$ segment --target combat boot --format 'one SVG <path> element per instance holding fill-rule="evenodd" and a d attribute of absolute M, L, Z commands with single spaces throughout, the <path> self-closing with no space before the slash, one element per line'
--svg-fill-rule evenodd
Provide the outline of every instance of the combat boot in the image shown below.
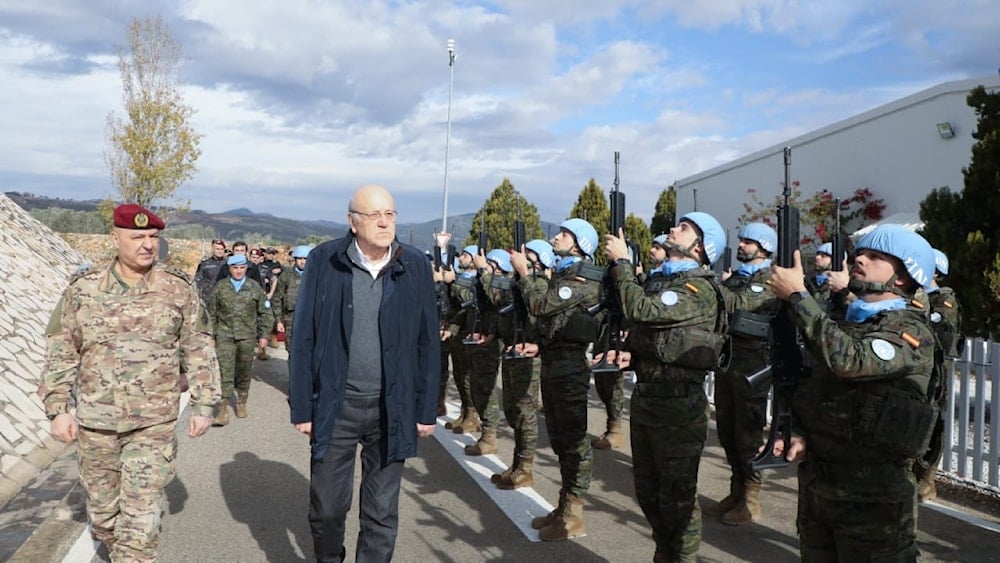
<path fill-rule="evenodd" d="M 229 399 L 224 399 L 221 403 L 217 405 L 217 412 L 212 424 L 214 426 L 226 426 L 229 422 Z"/>
<path fill-rule="evenodd" d="M 515 468 L 506 478 L 502 479 L 497 483 L 497 487 L 502 490 L 512 490 L 533 485 L 533 475 L 532 471 L 533 465 L 533 456 L 525 456 L 520 458 Z"/>
<path fill-rule="evenodd" d="M 453 429 L 458 426 L 462 424 L 468 412 L 468 408 L 461 408 L 459 416 L 453 421 L 445 422 L 445 429 Z"/>
<path fill-rule="evenodd" d="M 493 428 L 484 429 L 479 440 L 473 445 L 465 447 L 465 454 L 471 456 L 478 456 L 496 453 L 498 451 L 497 440 L 497 430 Z"/>
<path fill-rule="evenodd" d="M 731 479 L 730 494 L 720 501 L 709 504 L 703 507 L 702 511 L 706 514 L 714 516 L 722 516 L 737 506 L 744 495 L 745 485 L 742 479 L 732 475 Z"/>
<path fill-rule="evenodd" d="M 567 494 L 561 491 L 557 507 L 545 516 L 535 517 L 531 522 L 531 527 L 536 530 L 540 530 L 546 528 L 560 518 L 565 508 Z"/>
<path fill-rule="evenodd" d="M 235 410 L 235 414 L 237 418 L 246 418 L 248 415 L 247 406 L 248 390 L 242 390 L 244 391 L 236 390 L 237 400 Z"/>
<path fill-rule="evenodd" d="M 520 461 L 519 453 L 515 450 L 515 451 L 511 465 L 501 473 L 492 474 L 490 479 L 492 483 L 499 487 L 499 483 L 504 480 L 509 478 L 511 474 L 515 469 Z"/>
<path fill-rule="evenodd" d="M 586 533 L 583 515 L 583 499 L 577 495 L 566 494 L 563 513 L 550 524 L 539 531 L 539 539 L 543 541 L 561 541 L 582 536 Z"/>
<path fill-rule="evenodd" d="M 759 500 L 759 493 L 761 485 L 758 483 L 747 482 L 745 485 L 745 494 L 738 504 L 731 510 L 725 513 L 722 518 L 722 523 L 732 526 L 740 526 L 759 521 L 761 514 L 761 510 Z"/>
<path fill-rule="evenodd" d="M 477 432 L 481 429 L 481 424 L 477 409 L 474 407 L 470 407 L 461 425 L 455 426 L 453 424 L 452 431 L 458 434 Z"/>
<path fill-rule="evenodd" d="M 601 437 L 595 437 L 591 442 L 593 448 L 603 450 L 613 448 L 620 448 L 625 444 L 623 430 L 621 420 L 608 421 L 607 430 Z"/>
<path fill-rule="evenodd" d="M 443 416 L 447 414 L 446 395 L 445 391 L 444 390 L 439 394 L 438 401 L 437 416 Z"/>

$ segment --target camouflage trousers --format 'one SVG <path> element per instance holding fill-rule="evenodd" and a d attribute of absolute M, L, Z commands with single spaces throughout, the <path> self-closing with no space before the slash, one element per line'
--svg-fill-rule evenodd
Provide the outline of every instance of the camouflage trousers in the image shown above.
<path fill-rule="evenodd" d="M 697 482 L 699 465 L 708 431 L 708 401 L 700 385 L 694 381 L 658 381 L 644 376 L 641 364 L 637 370 L 640 379 L 631 398 L 630 430 L 634 481 L 637 501 L 651 527 L 657 552 L 664 554 L 671 561 L 694 561 L 700 545 L 702 526 L 701 512 L 697 502 Z"/>
<path fill-rule="evenodd" d="M 591 374 L 584 348 L 542 351 L 540 383 L 546 430 L 553 449 L 559 460 L 562 485 L 561 492 L 583 497 L 589 489 L 592 477 L 593 453 L 587 431 L 588 394 Z"/>
<path fill-rule="evenodd" d="M 473 407 L 471 392 L 471 378 L 470 373 L 471 363 L 469 359 L 469 353 L 468 346 L 461 343 L 461 338 L 452 337 L 441 343 L 440 394 L 445 397 L 450 374 L 454 380 L 463 410 Z M 449 355 L 452 362 L 449 370 Z"/>
<path fill-rule="evenodd" d="M 499 338 L 490 343 L 481 345 L 470 345 L 469 357 L 471 365 L 471 376 L 470 387 L 473 406 L 477 409 L 483 429 L 496 429 L 499 425 L 499 409 L 497 397 L 495 390 L 500 358 L 500 343 Z"/>
<path fill-rule="evenodd" d="M 256 352 L 257 340 L 251 339 L 235 340 L 231 338 L 220 337 L 216 341 L 216 350 L 220 369 L 222 389 L 222 396 L 224 400 L 229 400 L 233 397 L 234 389 L 244 391 L 249 390 L 251 379 L 251 371 Z"/>
<path fill-rule="evenodd" d="M 753 471 L 750 463 L 764 443 L 762 432 L 765 424 L 766 396 L 757 396 L 752 393 L 745 381 L 744 375 L 753 372 L 753 368 L 741 369 L 732 365 L 728 371 L 719 373 L 715 380 L 715 390 L 714 401 L 716 410 L 717 433 L 720 444 L 724 449 L 734 478 L 744 482 L 761 483 L 761 473 Z"/>
<path fill-rule="evenodd" d="M 618 421 L 621 419 L 624 408 L 624 376 L 622 371 L 607 373 L 597 373 L 593 374 L 594 384 L 599 397 L 605 405 L 606 414 L 608 423 Z"/>
<path fill-rule="evenodd" d="M 175 477 L 175 456 L 177 444 L 175 434 L 176 420 L 122 433 L 80 427 L 78 447 L 80 480 L 87 494 L 87 511 L 94 539 L 106 544 L 113 561 L 155 562 L 165 486 Z"/>
<path fill-rule="evenodd" d="M 288 316 L 283 318 L 282 319 L 282 323 L 285 329 L 284 338 L 284 346 L 286 351 L 290 353 L 291 351 L 292 336 L 293 324 L 293 316 Z"/>
<path fill-rule="evenodd" d="M 904 562 L 916 561 L 919 553 L 916 543 L 916 483 L 909 464 L 894 466 L 890 464 L 825 464 L 808 459 L 798 467 L 799 495 L 797 526 L 800 538 L 800 553 L 803 561 L 871 561 Z"/>
<path fill-rule="evenodd" d="M 504 413 L 514 432 L 515 446 L 515 456 L 534 456 L 538 437 L 538 419 L 537 415 L 540 383 L 539 373 L 533 359 L 523 358 L 521 359 L 503 359 L 501 370 L 503 405 Z"/>

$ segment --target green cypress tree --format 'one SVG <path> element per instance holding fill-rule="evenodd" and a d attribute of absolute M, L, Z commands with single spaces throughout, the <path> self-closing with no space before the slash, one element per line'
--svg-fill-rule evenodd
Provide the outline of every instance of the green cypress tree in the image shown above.
<path fill-rule="evenodd" d="M 479 236 L 484 216 L 488 243 L 484 252 L 495 248 L 506 249 L 513 249 L 514 235 L 514 223 L 518 218 L 518 207 L 520 203 L 520 219 L 525 225 L 526 240 L 544 237 L 537 207 L 526 200 L 516 189 L 507 177 L 495 188 L 475 215 L 468 235 L 462 246 L 479 244 Z"/>
<path fill-rule="evenodd" d="M 630 212 L 626 218 L 625 225 L 626 238 L 634 246 L 634 250 L 638 252 L 638 260 L 645 263 L 651 246 L 652 240 L 651 230 L 640 217 Z"/>
<path fill-rule="evenodd" d="M 652 236 L 666 233 L 676 224 L 676 194 L 675 187 L 672 185 L 660 193 L 655 208 L 653 217 L 652 217 L 649 230 Z"/>
<path fill-rule="evenodd" d="M 946 187 L 935 190 L 920 203 L 920 216 L 925 225 L 922 232 L 931 244 L 949 256 L 950 272 L 944 283 L 954 288 L 962 305 L 963 313 L 963 332 L 968 335 L 993 336 L 1000 327 L 1000 220 L 1000 200 L 997 196 L 1000 191 L 1000 93 L 988 93 L 983 86 L 977 86 L 967 97 L 967 104 L 974 109 L 978 119 L 977 128 L 972 135 L 976 142 L 973 146 L 970 166 L 963 168 L 964 187 L 961 193 L 954 194 Z"/>

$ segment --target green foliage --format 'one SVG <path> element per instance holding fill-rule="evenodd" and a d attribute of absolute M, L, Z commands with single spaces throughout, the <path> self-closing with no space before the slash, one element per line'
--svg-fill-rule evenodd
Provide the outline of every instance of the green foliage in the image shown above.
<path fill-rule="evenodd" d="M 643 262 L 647 258 L 652 241 L 652 236 L 649 228 L 641 218 L 633 213 L 629 213 L 626 218 L 625 225 L 626 239 L 633 245 L 638 253 L 639 260 Z"/>
<path fill-rule="evenodd" d="M 518 219 L 518 211 L 520 207 L 520 219 L 525 225 L 526 240 L 544 237 L 538 212 L 536 206 L 528 202 L 516 189 L 508 178 L 504 178 L 485 201 L 482 208 L 476 212 L 468 236 L 460 246 L 456 239 L 451 242 L 458 247 L 478 244 L 481 225 L 484 217 L 488 239 L 488 247 L 485 251 L 496 248 L 512 249 L 514 241 L 513 231 L 514 221 Z"/>
<path fill-rule="evenodd" d="M 925 223 L 922 233 L 933 246 L 941 250 L 949 257 L 950 273 L 943 283 L 954 288 L 963 307 L 963 330 L 965 334 L 986 337 L 994 337 L 1000 328 L 1000 224 L 997 220 L 1000 213 L 1000 93 L 989 93 L 980 85 L 968 93 L 967 103 L 978 116 L 977 129 L 972 135 L 976 142 L 973 146 L 970 165 L 963 169 L 964 189 L 956 195 L 946 187 L 934 190 L 920 204 L 920 218 Z"/>
<path fill-rule="evenodd" d="M 194 110 L 184 103 L 177 74 L 180 51 L 162 20 L 148 18 L 142 21 L 134 20 L 127 30 L 128 49 L 119 48 L 118 64 L 123 85 L 123 100 L 125 119 L 110 112 L 107 119 L 107 144 L 105 160 L 120 201 L 149 206 L 155 201 L 172 197 L 182 183 L 192 178 L 196 170 L 195 162 L 200 155 L 200 136 L 190 124 Z"/>
<path fill-rule="evenodd" d="M 793 180 L 789 203 L 800 210 L 800 244 L 817 246 L 831 239 L 834 229 L 835 199 L 830 191 L 824 189 L 803 200 L 800 183 Z M 869 188 L 857 188 L 849 198 L 840 200 L 841 214 L 841 234 L 849 234 L 868 224 L 881 220 L 886 206 L 882 198 L 875 199 Z M 744 212 L 738 219 L 740 226 L 753 222 L 762 222 L 777 228 L 777 210 L 783 202 L 783 195 L 779 192 L 770 203 L 760 199 L 756 189 L 747 189 L 753 203 L 743 203 Z"/>
<path fill-rule="evenodd" d="M 598 241 L 595 262 L 599 264 L 606 264 L 603 248 L 604 236 L 609 233 L 610 215 L 609 201 L 601 188 L 592 177 L 587 184 L 581 191 L 569 214 L 569 218 L 581 218 L 587 221 L 594 227 L 598 234 Z"/>
<path fill-rule="evenodd" d="M 54 207 L 30 210 L 30 214 L 55 232 L 89 234 L 105 234 L 109 232 L 108 227 L 98 211 L 83 211 Z"/>
<path fill-rule="evenodd" d="M 317 245 L 321 243 L 332 239 L 332 237 L 311 234 L 306 237 L 295 242 L 294 246 L 303 245 Z"/>
<path fill-rule="evenodd" d="M 166 238 L 192 240 L 210 240 L 216 238 L 216 234 L 213 228 L 204 225 L 192 224 L 186 224 L 174 226 L 168 225 L 163 234 Z"/>
<path fill-rule="evenodd" d="M 654 211 L 649 230 L 652 236 L 667 233 L 676 223 L 676 191 L 672 184 L 670 187 L 662 191 L 659 196 Z"/>

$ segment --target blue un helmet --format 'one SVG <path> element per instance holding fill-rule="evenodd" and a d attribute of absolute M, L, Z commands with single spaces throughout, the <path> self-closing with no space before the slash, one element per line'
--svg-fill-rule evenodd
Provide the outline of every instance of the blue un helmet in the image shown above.
<path fill-rule="evenodd" d="M 533 251 L 538 257 L 539 262 L 546 268 L 552 268 L 555 263 L 555 256 L 551 244 L 544 240 L 540 239 L 533 239 L 525 244 L 525 250 Z"/>
<path fill-rule="evenodd" d="M 933 249 L 924 238 L 900 225 L 886 224 L 877 227 L 859 240 L 855 247 L 856 251 L 873 250 L 896 258 L 900 260 L 910 277 L 925 289 L 930 288 L 935 268 L 935 258 Z"/>
<path fill-rule="evenodd" d="M 588 222 L 579 218 L 570 218 L 559 225 L 560 229 L 566 230 L 574 236 L 576 244 L 584 254 L 591 258 L 593 258 L 597 248 L 598 236 L 594 227 Z"/>
<path fill-rule="evenodd" d="M 935 260 L 935 267 L 937 272 L 943 276 L 947 276 L 949 272 L 949 260 L 946 254 L 935 248 L 933 249 Z"/>
<path fill-rule="evenodd" d="M 512 270 L 511 262 L 509 253 L 507 251 L 500 249 L 492 249 L 486 255 L 486 259 L 495 263 L 506 273 L 510 273 Z"/>
<path fill-rule="evenodd" d="M 828 242 L 820 245 L 815 253 L 820 254 L 824 254 L 832 258 L 832 254 L 833 250 L 832 247 L 832 243 Z"/>
<path fill-rule="evenodd" d="M 301 258 L 307 258 L 309 254 L 313 247 L 310 245 L 302 245 L 294 247 L 292 254 L 292 259 Z"/>
<path fill-rule="evenodd" d="M 777 234 L 773 228 L 763 223 L 757 222 L 747 224 L 741 228 L 737 234 L 738 238 L 752 241 L 758 244 L 760 248 L 770 254 L 773 254 L 777 248 Z"/>
<path fill-rule="evenodd" d="M 462 253 L 468 253 L 471 257 L 475 257 L 479 253 L 479 249 L 478 245 L 470 245 L 462 248 Z"/>
<path fill-rule="evenodd" d="M 708 265 L 712 265 L 717 261 L 726 245 L 726 233 L 719 222 L 712 216 L 706 213 L 694 211 L 696 212 L 690 212 L 682 216 L 678 221 L 688 221 L 694 224 L 701 230 L 702 236 L 702 240 Z M 689 253 L 691 249 L 680 249 L 683 251 Z"/>
<path fill-rule="evenodd" d="M 653 238 L 651 244 L 657 246 L 664 247 L 667 240 L 667 234 L 660 234 Z"/>

